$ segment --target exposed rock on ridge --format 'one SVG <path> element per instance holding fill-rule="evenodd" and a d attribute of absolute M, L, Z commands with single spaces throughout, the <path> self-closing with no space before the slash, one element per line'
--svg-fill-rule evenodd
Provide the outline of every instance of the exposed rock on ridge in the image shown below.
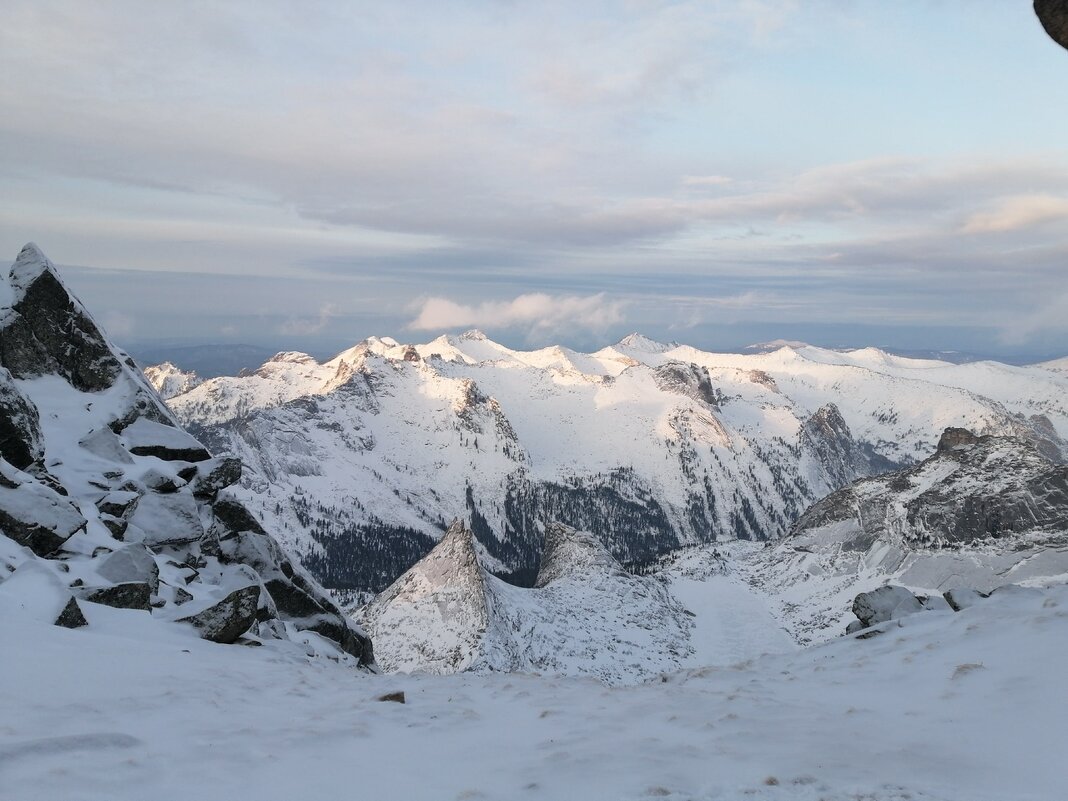
<path fill-rule="evenodd" d="M 213 459 L 203 445 L 179 426 L 130 359 L 111 343 L 61 281 L 53 265 L 33 244 L 24 247 L 6 280 L 12 305 L 0 311 L 0 585 L 11 590 L 3 596 L 20 597 L 19 586 L 34 588 L 47 618 L 60 625 L 93 627 L 94 609 L 102 605 L 163 620 L 192 624 L 202 636 L 219 642 L 293 640 L 315 653 L 353 656 L 361 665 L 373 666 L 370 640 L 343 615 L 319 586 L 290 559 L 243 505 L 222 491 L 240 479 L 240 463 L 230 458 Z"/>

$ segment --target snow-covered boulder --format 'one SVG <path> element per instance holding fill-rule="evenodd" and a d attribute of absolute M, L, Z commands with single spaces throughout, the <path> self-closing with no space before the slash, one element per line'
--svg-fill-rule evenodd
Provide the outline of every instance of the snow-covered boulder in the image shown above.
<path fill-rule="evenodd" d="M 887 585 L 868 592 L 859 594 L 854 601 L 852 610 L 864 629 L 865 628 L 924 610 L 919 598 L 904 587 Z"/>

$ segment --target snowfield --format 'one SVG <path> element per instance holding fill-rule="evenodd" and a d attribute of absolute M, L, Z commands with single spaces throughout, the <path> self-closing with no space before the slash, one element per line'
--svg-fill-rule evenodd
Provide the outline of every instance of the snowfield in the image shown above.
<path fill-rule="evenodd" d="M 963 612 L 923 612 L 889 624 L 886 632 L 867 640 L 844 638 L 798 651 L 756 657 L 735 665 L 682 671 L 641 686 L 610 688 L 590 679 L 547 678 L 532 675 L 374 676 L 357 673 L 350 664 L 308 658 L 295 643 L 272 642 L 256 649 L 211 644 L 180 628 L 146 624 L 139 613 L 93 606 L 89 629 L 71 630 L 35 623 L 4 612 L 0 627 L 0 795 L 5 801 L 231 799 L 579 799 L 613 801 L 647 798 L 788 801 L 1061 801 L 1065 790 L 1064 747 L 1068 739 L 1068 693 L 1064 693 L 1063 666 L 1068 656 L 1068 587 L 998 593 Z M 407 704 L 376 701 L 378 695 L 403 690 Z"/>

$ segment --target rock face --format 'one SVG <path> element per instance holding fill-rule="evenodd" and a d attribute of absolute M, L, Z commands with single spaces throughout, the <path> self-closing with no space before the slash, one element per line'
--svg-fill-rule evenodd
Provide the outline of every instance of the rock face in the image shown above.
<path fill-rule="evenodd" d="M 44 593 L 57 608 L 42 616 L 68 627 L 92 626 L 93 609 L 103 605 L 167 622 L 191 623 L 204 638 L 219 642 L 297 639 L 311 652 L 352 657 L 362 666 L 374 667 L 370 641 L 287 554 L 244 506 L 225 491 L 242 475 L 239 460 L 213 457 L 197 439 L 182 429 L 132 362 L 109 341 L 80 303 L 67 291 L 55 269 L 37 248 L 29 244 L 18 256 L 0 296 L 11 298 L 11 306 L 0 309 L 0 568 L 0 602 L 18 602 L 22 586 Z"/>
<path fill-rule="evenodd" d="M 802 638 L 819 638 L 845 624 L 848 607 L 856 593 L 891 582 L 911 591 L 944 599 L 950 605 L 967 602 L 968 592 L 987 593 L 1004 584 L 1053 581 L 1068 572 L 1068 466 L 1050 461 L 1036 440 L 1011 437 L 980 436 L 961 428 L 948 428 L 941 437 L 936 452 L 917 465 L 882 476 L 859 480 L 810 506 L 781 544 L 755 555 L 749 578 L 753 584 L 779 598 L 789 627 Z"/>
<path fill-rule="evenodd" d="M 486 558 L 469 529 L 457 520 L 433 550 L 378 597 L 355 615 L 373 633 L 379 664 L 385 669 L 409 672 L 510 671 L 592 676 L 612 685 L 640 681 L 678 667 L 690 651 L 690 617 L 657 578 L 633 576 L 622 569 L 595 536 L 555 522 L 546 527 L 542 566 L 532 590 L 509 585 L 489 573 L 483 563 Z"/>
<path fill-rule="evenodd" d="M 1034 0 L 1034 10 L 1047 34 L 1056 42 L 1068 50 L 1068 0 Z"/>
<path fill-rule="evenodd" d="M 878 478 L 862 480 L 832 494 L 812 506 L 797 522 L 792 535 L 835 523 L 850 524 L 855 533 L 845 547 L 865 551 L 877 540 L 892 536 L 914 546 L 964 545 L 1010 537 L 1028 536 L 1059 541 L 1068 539 L 1068 466 L 1054 463 L 1040 453 L 1033 442 L 1009 437 L 979 437 L 966 430 L 950 428 L 942 436 L 936 454 L 916 466 Z"/>

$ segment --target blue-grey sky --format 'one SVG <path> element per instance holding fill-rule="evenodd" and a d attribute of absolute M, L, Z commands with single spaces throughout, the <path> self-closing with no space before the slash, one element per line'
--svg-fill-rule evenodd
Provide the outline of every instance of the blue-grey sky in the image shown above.
<path fill-rule="evenodd" d="M 487 3 L 67 2 L 7 0 L 0 43 L 0 250 L 11 258 L 31 239 L 62 266 L 78 292 L 119 341 L 245 342 L 323 350 L 378 333 L 412 341 L 474 326 L 509 344 L 599 346 L 631 330 L 715 349 L 781 337 L 827 344 L 961 349 L 1024 358 L 1066 353 L 1068 328 L 1068 54 L 1046 37 L 1025 0 L 769 0 Z"/>

